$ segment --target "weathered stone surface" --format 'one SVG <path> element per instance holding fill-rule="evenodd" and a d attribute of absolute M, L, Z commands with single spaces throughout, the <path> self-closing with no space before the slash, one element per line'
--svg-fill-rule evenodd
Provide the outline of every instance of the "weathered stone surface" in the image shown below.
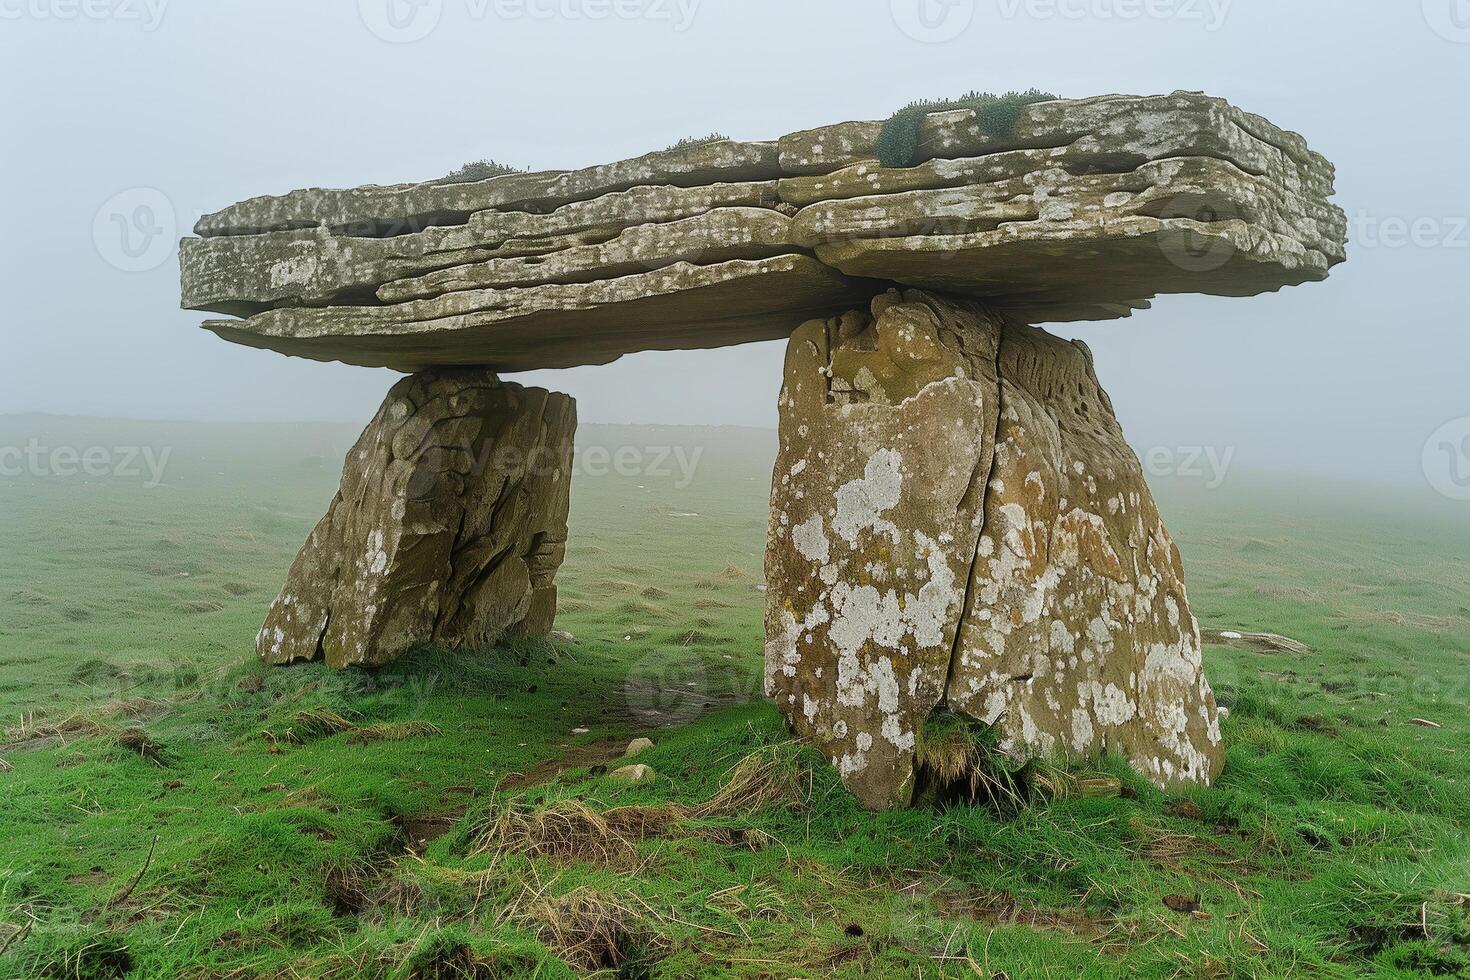
<path fill-rule="evenodd" d="M 985 517 L 948 688 L 951 709 L 998 728 L 1002 747 L 1019 758 L 1065 754 L 1082 757 L 1115 752 L 1160 784 L 1208 783 L 1224 762 L 1214 698 L 1203 674 L 1198 627 L 1189 610 L 1180 557 L 1154 505 L 1138 460 L 1125 441 L 1108 398 L 1098 383 L 1087 348 L 1024 325 L 1008 324 L 1000 346 L 1001 409 L 993 468 L 986 491 Z"/>
<path fill-rule="evenodd" d="M 653 781 L 656 775 L 654 770 L 646 764 L 632 764 L 615 769 L 607 775 L 611 781 L 633 784 L 640 784 Z"/>
<path fill-rule="evenodd" d="M 1116 95 L 1038 103 L 1023 107 L 1011 132 L 998 136 L 986 132 L 977 124 L 975 111 L 964 109 L 930 113 L 922 127 L 916 160 L 986 156 L 1021 149 L 1069 148 L 1075 159 L 1100 169 L 1115 170 L 1153 160 L 1184 156 L 1207 156 L 1230 160 L 1255 173 L 1281 168 L 1289 160 L 1304 171 L 1312 192 L 1329 194 L 1334 173 L 1331 163 L 1309 149 L 1301 135 L 1280 129 L 1266 120 L 1201 93 L 1177 92 L 1169 95 L 1145 97 Z M 863 161 L 876 161 L 880 123 L 849 122 L 793 134 L 779 140 L 782 170 L 789 175 L 826 174 Z"/>
<path fill-rule="evenodd" d="M 1221 762 L 1216 706 L 1202 675 L 1197 627 L 1189 613 L 1178 557 L 1083 349 L 968 301 L 912 291 L 875 299 L 872 312 L 805 324 L 794 334 L 788 352 L 767 558 L 766 687 L 796 730 L 826 750 L 851 790 L 872 808 L 907 804 L 914 790 L 916 741 L 938 707 L 994 726 L 1015 758 L 1119 752 L 1161 784 L 1209 781 Z"/>
<path fill-rule="evenodd" d="M 774 210 L 728 207 L 668 223 L 648 223 L 629 228 L 610 241 L 532 257 L 501 258 L 383 284 L 376 295 L 387 304 L 431 298 L 442 294 L 477 289 L 588 282 L 632 275 L 684 262 L 708 265 L 738 259 L 766 258 L 794 252 L 790 218 Z"/>
<path fill-rule="evenodd" d="M 771 180 L 781 175 L 776 144 L 723 140 L 645 154 L 638 158 L 576 170 L 504 175 L 476 182 L 453 184 L 437 182 L 342 189 L 311 188 L 282 195 L 256 197 L 200 218 L 194 229 L 199 236 L 237 235 L 320 226 L 370 234 L 397 234 L 435 224 L 450 224 L 478 211 L 548 211 L 569 203 L 645 185 L 697 186 L 714 183 Z"/>
<path fill-rule="evenodd" d="M 678 187 L 639 187 L 568 205 L 548 214 L 486 211 L 473 216 L 461 225 L 429 228 L 420 232 L 380 238 L 339 234 L 324 228 L 235 236 L 182 240 L 180 257 L 185 307 L 241 315 L 280 305 L 316 306 L 332 304 L 352 308 L 382 283 L 447 268 L 508 257 L 537 256 L 613 239 L 624 229 L 641 224 L 676 221 L 723 208 L 752 209 L 776 206 L 775 182 Z"/>
<path fill-rule="evenodd" d="M 945 692 L 968 579 L 982 525 L 985 478 L 989 474 L 998 401 L 995 367 L 1001 321 L 983 309 L 912 293 L 908 302 L 897 304 L 888 295 L 875 302 L 876 321 L 861 312 L 802 325 L 789 344 L 781 402 L 780 448 L 775 469 L 767 559 L 765 687 L 800 735 L 810 738 L 831 757 L 849 788 L 871 808 L 905 805 L 911 796 L 915 738 Z"/>
<path fill-rule="evenodd" d="M 398 382 L 347 458 L 339 493 L 299 554 L 257 640 L 258 653 L 271 664 L 322 658 L 333 667 L 384 665 L 415 646 L 432 643 L 453 647 L 491 642 L 508 633 L 544 634 L 551 629 L 556 603 L 555 574 L 564 556 L 575 407 L 570 397 L 503 382 L 485 370 L 461 369 L 424 373 Z"/>
<path fill-rule="evenodd" d="M 652 272 L 587 283 L 455 292 L 433 299 L 374 307 L 283 308 L 258 314 L 247 320 L 211 320 L 205 325 L 226 339 L 304 357 L 410 370 L 471 361 L 507 371 L 611 362 L 627 351 L 718 347 L 753 340 L 783 339 L 806 316 L 863 301 L 881 287 L 849 278 L 805 255 L 784 255 L 762 260 L 736 260 L 708 266 L 681 262 Z"/>
<path fill-rule="evenodd" d="M 652 740 L 645 737 L 640 737 L 632 740 L 627 747 L 624 754 L 624 758 L 631 758 L 654 748 L 655 744 Z"/>
<path fill-rule="evenodd" d="M 881 122 L 844 123 L 788 136 L 774 144 L 719 141 L 573 172 L 507 175 L 472 184 L 306 191 L 248 201 L 205 218 L 181 248 L 184 305 L 248 319 L 207 325 L 230 340 L 307 356 L 412 370 L 425 364 L 482 364 L 518 369 L 600 363 L 635 350 L 706 347 L 770 338 L 774 313 L 786 330 L 814 312 L 812 289 L 795 288 L 780 306 L 795 269 L 784 260 L 809 258 L 850 276 L 969 295 L 1028 323 L 1125 317 L 1162 292 L 1250 295 L 1323 278 L 1345 257 L 1346 217 L 1332 203 L 1334 169 L 1298 136 L 1200 93 L 1151 97 L 1110 96 L 1027 105 L 1004 137 L 984 132 L 971 109 L 932 113 L 923 124 L 917 164 L 903 169 L 881 169 L 874 160 Z M 731 262 L 783 261 L 742 268 L 742 289 L 720 289 L 719 330 L 691 328 L 710 313 L 704 282 L 731 283 Z M 609 304 L 640 302 L 644 285 L 658 298 L 658 322 L 628 331 L 638 312 L 612 313 Z M 512 310 L 486 329 L 466 329 L 461 317 L 487 307 Z M 416 342 L 382 340 L 382 325 L 413 322 Z M 714 270 L 639 277 L 688 265 Z M 269 315 L 319 308 L 331 315 Z M 747 273 L 771 275 L 765 284 L 744 281 Z"/>

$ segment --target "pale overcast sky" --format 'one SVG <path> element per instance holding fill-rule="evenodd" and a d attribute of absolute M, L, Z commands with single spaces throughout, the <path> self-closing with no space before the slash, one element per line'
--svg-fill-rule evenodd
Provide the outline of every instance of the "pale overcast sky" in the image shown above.
<path fill-rule="evenodd" d="M 1253 299 L 1165 298 L 1128 322 L 1070 328 L 1089 342 L 1134 445 L 1233 447 L 1237 464 L 1400 480 L 1419 479 L 1425 439 L 1446 421 L 1470 415 L 1470 339 L 1465 332 L 1470 249 L 1466 92 L 1470 92 L 1470 0 L 331 0 L 0 0 L 0 70 L 8 138 L 3 156 L 3 348 L 0 411 L 185 419 L 324 419 L 365 423 L 394 379 L 389 373 L 302 361 L 227 344 L 197 328 L 201 315 L 179 310 L 172 242 L 201 213 L 259 193 L 430 178 L 481 156 L 538 169 L 575 167 L 627 157 L 711 130 L 755 140 L 846 118 L 881 118 L 911 99 L 1035 86 L 1069 96 L 1203 89 L 1300 132 L 1339 166 L 1338 199 L 1353 223 L 1349 260 L 1326 282 Z M 774 425 L 781 346 L 768 344 L 710 352 L 637 355 L 611 366 L 527 376 L 578 396 L 584 420 Z M 125 252 L 113 216 L 162 199 L 154 215 L 165 245 Z"/>

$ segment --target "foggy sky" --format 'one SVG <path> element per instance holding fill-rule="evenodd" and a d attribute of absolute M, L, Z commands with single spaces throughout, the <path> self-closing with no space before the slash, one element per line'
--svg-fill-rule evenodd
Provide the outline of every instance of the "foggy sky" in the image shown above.
<path fill-rule="evenodd" d="M 428 0 L 438 25 L 420 40 L 393 44 L 383 0 L 0 0 L 0 70 L 4 111 L 0 339 L 0 411 L 178 419 L 367 421 L 395 376 L 388 372 L 309 362 L 227 344 L 197 328 L 204 315 L 180 310 L 172 244 L 130 255 L 112 216 L 161 199 L 153 225 L 170 244 L 202 213 L 259 193 L 432 178 L 481 156 L 535 169 L 577 167 L 633 156 L 710 130 L 753 140 L 849 118 L 881 118 L 913 98 L 1038 86 L 1066 97 L 1202 89 L 1299 132 L 1338 166 L 1338 200 L 1351 219 L 1350 259 L 1328 281 L 1251 299 L 1164 297 L 1129 321 L 1058 329 L 1087 340 L 1134 446 L 1231 451 L 1234 464 L 1422 484 L 1421 449 L 1439 425 L 1470 414 L 1470 340 L 1465 331 L 1470 248 L 1466 91 L 1470 91 L 1470 0 L 928 0 L 930 19 L 914 20 L 914 0 Z M 519 376 L 578 396 L 584 421 L 774 425 L 782 345 L 763 344 L 719 351 L 633 355 L 611 366 Z"/>

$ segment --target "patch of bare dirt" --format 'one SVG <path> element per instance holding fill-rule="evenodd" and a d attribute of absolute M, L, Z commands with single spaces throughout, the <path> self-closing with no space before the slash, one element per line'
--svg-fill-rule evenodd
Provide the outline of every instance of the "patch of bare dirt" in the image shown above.
<path fill-rule="evenodd" d="M 516 791 L 557 781 L 564 772 L 582 768 L 595 769 L 600 766 L 605 767 L 611 762 L 621 758 L 627 746 L 627 739 L 622 737 L 569 747 L 561 757 L 544 760 L 522 773 L 510 773 L 500 784 L 502 789 Z"/>

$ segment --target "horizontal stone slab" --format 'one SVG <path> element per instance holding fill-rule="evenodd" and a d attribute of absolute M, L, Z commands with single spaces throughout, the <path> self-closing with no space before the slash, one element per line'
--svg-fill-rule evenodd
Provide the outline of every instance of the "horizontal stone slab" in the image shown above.
<path fill-rule="evenodd" d="M 681 188 L 665 186 L 635 188 L 568 205 L 546 215 L 490 211 L 479 213 L 463 225 L 431 228 L 416 233 L 380 238 L 336 234 L 324 228 L 215 238 L 185 239 L 181 244 L 180 258 L 184 308 L 239 314 L 282 305 L 323 306 L 339 299 L 350 305 L 388 281 L 501 257 L 539 255 L 612 239 L 631 225 L 678 220 L 720 208 L 775 207 L 778 202 L 775 181 Z"/>
<path fill-rule="evenodd" d="M 781 175 L 776 144 L 722 140 L 647 154 L 638 158 L 576 170 L 508 174 L 467 183 L 432 182 L 347 189 L 310 188 L 276 196 L 259 196 L 199 218 L 194 233 L 206 237 L 323 226 L 367 233 L 385 229 L 394 234 L 435 224 L 454 223 L 473 213 L 488 210 L 549 210 L 573 202 L 643 185 L 697 186 L 717 182 L 743 182 L 773 179 Z"/>
<path fill-rule="evenodd" d="M 376 293 L 383 302 L 394 303 L 466 290 L 560 283 L 581 283 L 636 274 L 681 262 L 709 264 L 744 258 L 765 258 L 793 251 L 792 219 L 776 211 L 751 208 L 721 208 L 697 216 L 666 223 L 651 223 L 629 228 L 610 241 L 570 248 L 546 255 L 494 259 L 480 263 L 458 266 L 422 276 L 385 283 Z"/>
<path fill-rule="evenodd" d="M 1104 160 L 1143 161 L 1181 155 L 1219 155 L 1261 171 L 1288 160 L 1312 175 L 1317 190 L 1328 190 L 1336 172 L 1330 162 L 1310 149 L 1302 136 L 1279 128 L 1261 117 L 1243 112 L 1223 100 L 1198 93 L 1177 92 L 1170 95 L 1146 97 L 1112 95 L 1076 100 L 1058 100 L 1021 107 L 1015 125 L 1004 135 L 993 135 L 981 127 L 973 110 L 962 109 L 930 113 L 921 127 L 916 163 L 934 159 L 985 156 L 1018 149 L 1073 147 L 1076 153 Z M 779 140 L 781 167 L 787 175 L 827 174 L 860 162 L 876 160 L 881 122 L 847 122 L 789 135 Z"/>
<path fill-rule="evenodd" d="M 977 297 L 1006 314 L 1035 323 L 1126 317 L 1162 293 L 1246 296 L 1320 279 L 1345 258 L 1346 217 L 1332 201 L 1334 168 L 1297 135 L 1197 92 L 1164 96 L 1058 100 L 1024 106 L 1010 132 L 994 135 L 972 109 L 932 112 L 922 121 L 915 165 L 888 169 L 874 160 L 882 122 L 848 122 L 757 143 L 716 140 L 577 171 L 507 175 L 469 184 L 432 183 L 335 191 L 317 189 L 248 201 L 205 218 L 180 248 L 184 306 L 248 319 L 208 325 L 225 338 L 309 357 L 397 366 L 491 363 L 503 370 L 600 363 L 628 352 L 764 340 L 806 318 L 819 295 L 899 284 Z M 653 300 L 659 318 L 636 324 L 637 314 L 607 307 Z M 690 327 L 709 316 L 719 328 Z M 771 275 L 763 290 L 752 276 Z"/>
<path fill-rule="evenodd" d="M 471 362 L 506 371 L 606 363 L 631 350 L 701 349 L 787 337 L 798 323 L 816 313 L 867 301 L 882 285 L 849 278 L 807 255 L 786 255 L 760 260 L 739 260 L 705 266 L 682 263 L 638 275 L 594 282 L 454 293 L 440 299 L 370 307 L 281 308 L 240 320 L 209 320 L 204 326 L 227 340 L 297 356 L 406 371 Z"/>

